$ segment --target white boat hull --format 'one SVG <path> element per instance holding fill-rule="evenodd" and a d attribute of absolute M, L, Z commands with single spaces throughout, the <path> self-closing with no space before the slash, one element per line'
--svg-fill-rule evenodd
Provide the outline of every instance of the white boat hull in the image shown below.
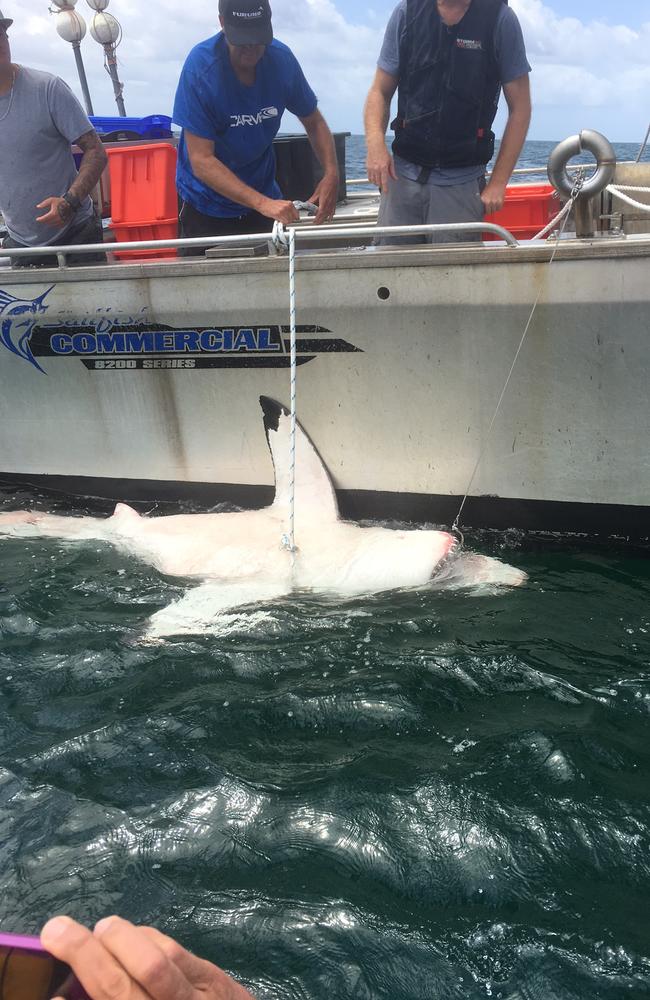
<path fill-rule="evenodd" d="M 650 240 L 566 244 L 549 265 L 550 247 L 438 249 L 312 254 L 299 259 L 297 303 L 299 331 L 298 407 L 300 419 L 330 469 L 344 512 L 450 523 L 482 454 L 464 520 L 469 524 L 583 531 L 647 537 L 650 461 L 648 457 L 650 352 L 648 346 Z M 259 395 L 289 401 L 287 259 L 265 259 L 168 263 L 45 271 L 0 271 L 0 290 L 6 298 L 43 302 L 24 354 L 15 353 L 25 315 L 8 322 L 1 308 L 0 472 L 4 482 L 28 482 L 117 497 L 200 495 L 250 504 L 267 502 L 274 478 L 259 415 Z M 537 294 L 540 302 L 489 442 L 486 433 Z"/>

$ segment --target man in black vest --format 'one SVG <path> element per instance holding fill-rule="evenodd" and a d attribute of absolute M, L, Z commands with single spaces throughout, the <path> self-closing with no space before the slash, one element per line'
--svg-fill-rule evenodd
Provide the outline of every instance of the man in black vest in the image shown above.
<path fill-rule="evenodd" d="M 391 16 L 365 110 L 368 176 L 382 191 L 379 226 L 478 221 L 503 206 L 506 187 L 524 144 L 531 116 L 529 66 L 519 22 L 505 0 L 402 0 Z M 502 88 L 510 113 L 490 182 L 486 184 L 486 166 L 493 154 L 495 137 L 492 129 Z M 378 238 L 377 243 L 465 242 L 473 237 L 460 231 L 426 236 Z M 393 95 L 398 90 L 398 112 L 392 126 L 396 134 L 391 157 L 385 138 Z"/>

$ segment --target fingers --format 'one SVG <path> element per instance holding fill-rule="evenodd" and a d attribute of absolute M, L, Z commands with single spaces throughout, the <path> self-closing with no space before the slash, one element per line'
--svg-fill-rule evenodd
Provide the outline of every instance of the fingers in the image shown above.
<path fill-rule="evenodd" d="M 118 917 L 110 917 L 96 924 L 94 936 L 127 973 L 131 980 L 143 988 L 146 996 L 159 1000 L 191 1000 L 194 994 L 193 988 L 177 963 L 171 959 L 168 953 L 172 948 L 163 948 L 160 943 L 142 929 Z"/>
<path fill-rule="evenodd" d="M 286 201 L 285 202 L 279 201 L 275 203 L 276 205 L 276 211 L 273 216 L 279 221 L 286 225 L 290 225 L 300 219 L 299 212 L 298 212 L 292 202 Z"/>
<path fill-rule="evenodd" d="M 177 966 L 189 982 L 196 988 L 204 987 L 211 981 L 211 970 L 215 968 L 211 963 L 199 958 L 188 951 L 175 941 L 154 928 L 150 927 L 142 927 L 141 932 L 163 951 L 167 958 Z"/>
<path fill-rule="evenodd" d="M 67 917 L 57 917 L 47 923 L 41 934 L 41 942 L 48 952 L 69 965 L 86 992 L 94 1000 L 148 1000 L 142 990 L 134 986 L 126 972 L 102 944 L 100 940 L 92 935 L 88 930 Z"/>
<path fill-rule="evenodd" d="M 35 206 L 38 209 L 48 209 L 48 211 L 42 215 L 38 217 L 36 221 L 43 223 L 50 223 L 59 217 L 55 207 L 56 198 L 50 197 Z"/>
<path fill-rule="evenodd" d="M 397 180 L 397 175 L 395 169 L 393 157 L 389 157 L 388 159 L 383 161 L 379 164 L 368 164 L 368 178 L 370 182 L 374 184 L 382 190 L 387 188 L 391 180 Z"/>
<path fill-rule="evenodd" d="M 494 214 L 502 209 L 505 201 L 505 187 L 488 184 L 483 191 L 480 196 L 483 203 L 486 215 Z"/>
<path fill-rule="evenodd" d="M 331 200 L 324 201 L 320 207 L 318 212 L 314 218 L 313 223 L 315 225 L 319 225 L 325 222 L 329 222 L 333 219 L 335 211 L 336 203 Z"/>
<path fill-rule="evenodd" d="M 141 928 L 142 932 L 161 948 L 172 962 L 176 964 L 186 978 L 200 995 L 209 996 L 217 1000 L 254 1000 L 245 988 L 233 980 L 223 971 L 208 961 L 199 958 L 184 949 L 176 942 L 155 929 Z"/>

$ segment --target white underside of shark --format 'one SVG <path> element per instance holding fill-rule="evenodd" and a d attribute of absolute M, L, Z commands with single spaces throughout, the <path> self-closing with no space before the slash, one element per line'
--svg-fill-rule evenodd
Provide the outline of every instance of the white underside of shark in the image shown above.
<path fill-rule="evenodd" d="M 301 427 L 297 427 L 295 471 L 295 551 L 292 555 L 286 544 L 289 522 L 290 482 L 290 416 L 278 403 L 262 396 L 265 427 L 275 470 L 276 490 L 274 504 L 262 510 L 147 517 L 120 503 L 110 518 L 70 517 L 23 511 L 0 514 L 0 536 L 107 542 L 151 565 L 164 575 L 198 580 L 182 599 L 154 614 L 145 630 L 148 639 L 211 631 L 231 610 L 273 601 L 298 592 L 348 599 L 393 590 L 416 588 L 432 583 L 455 588 L 475 585 L 518 586 L 527 578 L 523 572 L 489 557 L 456 553 L 456 541 L 450 533 L 434 530 L 397 530 L 377 526 L 363 527 L 340 519 L 332 481 L 317 451 Z"/>

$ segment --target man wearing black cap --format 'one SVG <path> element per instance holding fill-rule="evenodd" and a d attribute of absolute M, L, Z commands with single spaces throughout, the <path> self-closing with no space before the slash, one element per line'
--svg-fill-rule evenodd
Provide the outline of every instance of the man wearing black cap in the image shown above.
<path fill-rule="evenodd" d="M 47 246 L 101 243 L 103 239 L 101 223 L 96 216 L 90 193 L 95 187 L 107 163 L 106 153 L 86 114 L 66 83 L 57 77 L 12 62 L 8 31 L 13 22 L 0 12 L 0 207 L 9 235 L 4 241 L 4 248 L 20 249 Z M 57 266 L 57 256 L 36 255 L 13 258 L 17 265 Z M 105 261 L 105 254 L 89 255 L 69 255 L 68 263 L 96 263 Z M 83 158 L 77 172 L 72 151 L 73 143 L 83 150 Z"/>
<path fill-rule="evenodd" d="M 182 71 L 174 108 L 174 121 L 183 127 L 179 150 L 177 184 L 181 200 L 180 234 L 183 238 L 271 231 L 275 219 L 289 225 L 299 218 L 292 202 L 284 200 L 275 179 L 275 160 L 272 143 L 279 130 L 285 108 L 300 118 L 325 174 L 310 200 L 318 205 L 316 225 L 333 217 L 338 190 L 338 167 L 333 137 L 317 106 L 317 100 L 291 50 L 273 37 L 269 0 L 220 0 L 219 10 L 222 32 L 194 47 Z"/>

